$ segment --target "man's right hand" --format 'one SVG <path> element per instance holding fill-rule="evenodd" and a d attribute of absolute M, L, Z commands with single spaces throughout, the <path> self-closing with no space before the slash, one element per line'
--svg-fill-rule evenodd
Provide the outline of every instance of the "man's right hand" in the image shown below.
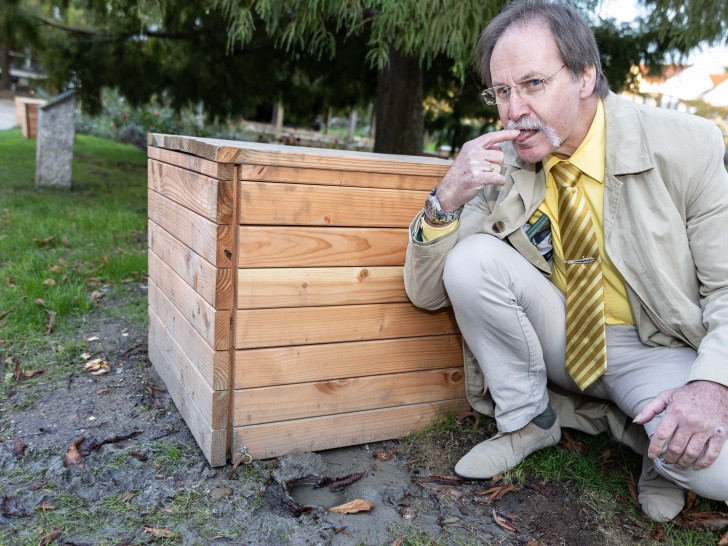
<path fill-rule="evenodd" d="M 521 132 L 517 130 L 504 130 L 484 134 L 464 144 L 456 159 L 444 176 L 437 188 L 437 198 L 443 210 L 447 212 L 456 210 L 471 200 L 481 191 L 483 187 L 490 184 L 505 185 L 505 177 L 501 174 L 504 158 L 499 143 L 515 139 Z"/>

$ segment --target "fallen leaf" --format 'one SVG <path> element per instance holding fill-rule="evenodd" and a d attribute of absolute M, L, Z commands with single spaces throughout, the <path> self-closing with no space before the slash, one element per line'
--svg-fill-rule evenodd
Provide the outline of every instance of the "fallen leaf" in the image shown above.
<path fill-rule="evenodd" d="M 80 354 L 80 358 L 84 359 L 82 360 L 87 360 L 91 357 L 91 353 L 87 352 Z"/>
<path fill-rule="evenodd" d="M 150 534 L 155 537 L 159 537 L 168 538 L 172 537 L 174 534 L 172 530 L 166 529 L 155 528 L 145 525 L 144 526 L 144 531 Z"/>
<path fill-rule="evenodd" d="M 403 542 L 407 537 L 407 535 L 403 535 L 395 540 L 392 544 L 391 546 L 401 546 Z"/>
<path fill-rule="evenodd" d="M 67 467 L 83 468 L 83 457 L 79 451 L 79 446 L 85 439 L 85 437 L 81 437 L 78 439 L 73 441 L 69 446 L 65 455 L 64 462 L 64 466 Z"/>
<path fill-rule="evenodd" d="M 728 514 L 712 511 L 714 512 L 694 512 L 684 515 L 687 526 L 694 529 L 709 529 L 713 531 L 717 531 L 722 529 L 728 525 Z"/>
<path fill-rule="evenodd" d="M 36 375 L 44 373 L 45 369 L 37 369 L 39 370 L 34 370 L 24 371 L 23 374 L 23 378 L 27 378 L 32 377 Z"/>
<path fill-rule="evenodd" d="M 333 530 L 335 535 L 343 531 L 347 528 L 347 526 L 343 526 L 341 527 L 336 528 Z"/>
<path fill-rule="evenodd" d="M 35 491 L 46 485 L 48 483 L 45 481 L 39 481 L 34 484 L 28 488 L 32 491 Z"/>
<path fill-rule="evenodd" d="M 432 483 L 442 485 L 460 485 L 463 483 L 463 479 L 457 476 L 431 475 L 433 476 L 419 477 L 415 480 L 422 484 L 428 483 Z"/>
<path fill-rule="evenodd" d="M 57 314 L 55 311 L 50 311 L 52 310 L 45 309 L 45 310 L 49 317 L 48 323 L 45 330 L 44 329 L 43 335 L 47 335 L 50 334 L 54 325 L 55 318 Z"/>
<path fill-rule="evenodd" d="M 651 534 L 652 539 L 658 541 L 662 541 L 666 539 L 666 537 L 664 533 L 663 527 L 658 523 L 656 528 Z"/>
<path fill-rule="evenodd" d="M 414 520 L 417 516 L 417 515 L 415 511 L 410 505 L 399 510 L 399 515 L 404 519 L 410 521 Z"/>
<path fill-rule="evenodd" d="M 20 380 L 22 376 L 22 372 L 20 368 L 20 359 L 16 358 L 14 361 L 14 367 L 13 376 L 15 380 L 16 381 L 20 381 Z"/>
<path fill-rule="evenodd" d="M 91 372 L 92 375 L 98 376 L 108 374 L 111 370 L 109 363 L 99 358 L 90 361 L 85 364 L 81 368 L 82 370 Z"/>
<path fill-rule="evenodd" d="M 61 271 L 63 267 L 62 265 L 58 264 L 49 268 L 48 271 L 51 272 L 56 273 Z"/>
<path fill-rule="evenodd" d="M 165 390 L 152 385 L 147 385 L 146 387 L 149 392 L 153 394 L 155 392 L 164 393 L 167 391 Z"/>
<path fill-rule="evenodd" d="M 17 438 L 14 438 L 13 442 L 12 455 L 16 458 L 20 458 L 24 455 L 27 445 Z"/>
<path fill-rule="evenodd" d="M 55 280 L 51 279 L 53 278 L 47 278 L 43 283 L 44 285 L 49 286 L 55 286 L 56 284 Z"/>
<path fill-rule="evenodd" d="M 12 289 L 16 288 L 15 284 L 14 284 L 9 275 L 7 276 L 6 277 L 6 281 L 8 288 Z"/>
<path fill-rule="evenodd" d="M 493 511 L 493 518 L 497 525 L 506 530 L 518 533 L 518 529 L 512 524 L 508 518 L 498 513 L 494 506 Z"/>
<path fill-rule="evenodd" d="M 100 338 L 97 336 L 92 336 L 88 338 L 85 340 L 88 342 L 98 341 Z"/>
<path fill-rule="evenodd" d="M 562 430 L 562 439 L 559 445 L 569 451 L 585 454 L 589 451 L 584 444 L 575 440 L 567 430 Z"/>
<path fill-rule="evenodd" d="M 1 313 L 0 314 L 0 319 L 4 318 L 17 308 L 18 307 L 13 307 L 9 309 L 8 310 Z"/>
<path fill-rule="evenodd" d="M 102 297 L 103 299 L 105 295 L 103 292 L 98 291 L 94 291 L 93 293 L 92 291 L 91 297 L 92 301 L 97 305 L 100 305 Z"/>
<path fill-rule="evenodd" d="M 122 502 L 127 502 L 133 498 L 134 498 L 136 494 L 134 493 L 129 493 L 119 500 Z"/>
<path fill-rule="evenodd" d="M 45 534 L 41 539 L 38 544 L 38 546 L 45 546 L 53 542 L 60 537 L 63 527 L 60 528 Z"/>
<path fill-rule="evenodd" d="M 373 454 L 373 458 L 379 461 L 387 461 L 391 460 L 395 452 L 394 450 L 390 451 L 387 451 L 381 448 L 375 450 Z"/>
<path fill-rule="evenodd" d="M 445 519 L 441 517 L 435 522 L 439 525 L 442 526 L 451 524 L 455 523 L 459 521 L 459 517 L 452 517 Z"/>
<path fill-rule="evenodd" d="M 313 486 L 313 489 L 317 489 L 328 486 L 332 492 L 337 492 L 343 490 L 343 488 L 361 479 L 365 475 L 365 471 L 358 473 L 350 474 L 340 478 L 325 478 Z"/>
<path fill-rule="evenodd" d="M 433 484 L 427 483 L 422 485 L 429 490 L 448 497 L 449 498 L 454 501 L 457 501 L 464 497 L 469 495 L 470 492 L 468 490 L 460 489 L 453 487 L 444 486 Z"/>
<path fill-rule="evenodd" d="M 682 512 L 688 512 L 698 505 L 699 501 L 697 495 L 692 491 L 688 491 L 685 506 Z"/>
<path fill-rule="evenodd" d="M 500 474 L 497 475 L 491 478 L 491 482 L 494 484 L 495 484 L 503 480 L 504 479 L 504 475 Z"/>
<path fill-rule="evenodd" d="M 516 487 L 513 485 L 505 485 L 496 487 L 483 491 L 474 491 L 473 493 L 477 495 L 490 495 L 484 499 L 475 499 L 475 503 L 485 504 L 489 504 L 496 500 L 501 500 L 506 493 L 516 490 Z"/>
<path fill-rule="evenodd" d="M 51 511 L 56 509 L 56 507 L 46 503 L 41 502 L 36 508 L 36 510 Z"/>
<path fill-rule="evenodd" d="M 728 546 L 728 532 L 726 532 L 726 533 L 722 535 L 718 543 L 718 546 Z"/>
<path fill-rule="evenodd" d="M 374 504 L 368 501 L 360 499 L 356 499 L 349 502 L 335 507 L 329 508 L 328 511 L 336 512 L 343 514 L 351 514 L 360 512 L 365 511 L 369 511 L 374 508 Z"/>
<path fill-rule="evenodd" d="M 141 461 L 146 461 L 148 460 L 148 456 L 140 451 L 135 450 L 129 452 L 129 455 Z"/>
<path fill-rule="evenodd" d="M 38 305 L 45 306 L 45 301 L 41 298 L 37 298 L 34 303 Z"/>

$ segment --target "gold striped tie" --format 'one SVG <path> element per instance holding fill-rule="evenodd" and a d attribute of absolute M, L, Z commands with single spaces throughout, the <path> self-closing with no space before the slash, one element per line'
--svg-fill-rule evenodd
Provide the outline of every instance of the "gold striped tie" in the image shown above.
<path fill-rule="evenodd" d="M 565 268 L 566 286 L 566 368 L 581 390 L 585 389 L 606 371 L 606 349 L 602 268 L 599 248 L 587 202 L 576 184 L 582 172 L 569 163 L 561 161 L 551 171 L 558 187 L 559 211 L 559 223 Z"/>

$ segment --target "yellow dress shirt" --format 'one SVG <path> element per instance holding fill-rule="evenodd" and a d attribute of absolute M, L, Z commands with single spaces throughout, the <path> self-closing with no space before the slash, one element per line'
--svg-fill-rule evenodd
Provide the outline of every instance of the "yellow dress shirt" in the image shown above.
<path fill-rule="evenodd" d="M 606 324 L 635 324 L 628 299 L 624 280 L 607 255 L 604 249 L 603 213 L 605 165 L 606 123 L 602 101 L 600 99 L 594 120 L 584 140 L 568 161 L 583 172 L 578 185 L 588 203 L 602 259 Z M 561 159 L 549 154 L 543 161 L 546 177 L 546 197 L 530 220 L 531 224 L 544 213 L 551 219 L 553 246 L 553 262 L 551 280 L 564 294 L 566 283 L 562 247 L 558 222 L 558 191 L 550 169 Z"/>
<path fill-rule="evenodd" d="M 606 123 L 602 101 L 600 99 L 594 120 L 584 140 L 568 161 L 583 172 L 578 184 L 588 203 L 602 258 L 604 284 L 605 320 L 606 324 L 635 324 L 626 291 L 624 280 L 604 251 L 603 212 L 605 165 Z M 546 177 L 546 193 L 543 201 L 528 223 L 532 224 L 543 214 L 547 214 L 551 221 L 553 252 L 553 262 L 551 280 L 561 292 L 565 294 L 565 270 L 563 262 L 563 251 L 558 224 L 558 197 L 556 185 L 550 170 L 561 159 L 549 154 L 543 161 Z M 423 241 L 428 241 L 443 235 L 455 229 L 457 221 L 443 228 L 434 228 L 426 224 L 423 217 L 421 224 Z"/>

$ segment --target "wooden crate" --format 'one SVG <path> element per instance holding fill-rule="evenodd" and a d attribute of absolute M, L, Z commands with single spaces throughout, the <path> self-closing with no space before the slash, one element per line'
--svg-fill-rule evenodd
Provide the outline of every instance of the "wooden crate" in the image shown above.
<path fill-rule="evenodd" d="M 38 122 L 38 108 L 46 103 L 46 100 L 34 98 L 16 96 L 14 99 L 16 122 L 21 128 L 22 134 L 25 138 L 34 139 L 37 137 Z"/>
<path fill-rule="evenodd" d="M 211 465 L 224 465 L 228 454 L 248 453 L 253 458 L 276 457 L 295 450 L 310 451 L 394 438 L 423 427 L 447 413 L 466 410 L 460 337 L 451 311 L 425 312 L 408 303 L 402 278 L 409 223 L 450 163 L 443 160 L 150 134 L 148 159 L 149 231 L 149 357 Z"/>

